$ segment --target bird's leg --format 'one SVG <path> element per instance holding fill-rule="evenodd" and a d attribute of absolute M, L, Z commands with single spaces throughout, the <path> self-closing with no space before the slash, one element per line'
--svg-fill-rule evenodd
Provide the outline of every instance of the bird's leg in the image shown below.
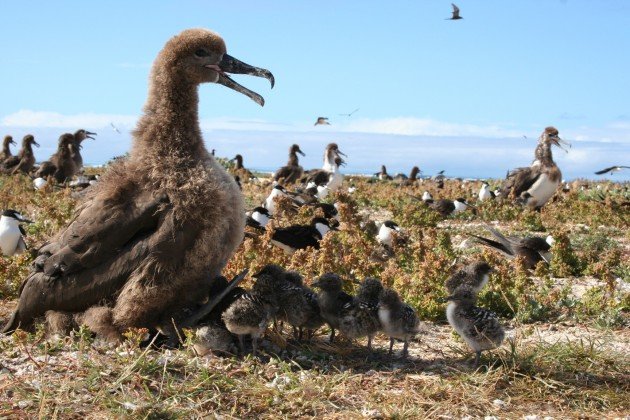
<path fill-rule="evenodd" d="M 298 332 L 298 341 L 302 341 L 303 335 L 303 329 L 304 328 L 300 327 L 298 329 L 299 334 Z"/>
<path fill-rule="evenodd" d="M 238 335 L 239 342 L 239 346 L 241 354 L 244 354 L 244 342 L 243 335 L 238 334 L 240 335 Z"/>
<path fill-rule="evenodd" d="M 254 357 L 256 356 L 257 352 L 257 343 L 258 339 L 256 336 L 252 336 L 252 353 Z"/>
<path fill-rule="evenodd" d="M 405 358 L 407 358 L 408 354 L 408 345 L 409 347 L 408 339 L 405 339 L 404 344 L 402 357 Z"/>
<path fill-rule="evenodd" d="M 372 351 L 372 344 L 371 346 L 372 340 L 372 336 L 368 336 L 368 342 L 367 346 L 368 350 Z"/>
<path fill-rule="evenodd" d="M 298 328 L 294 326 L 292 327 L 293 331 L 293 335 L 294 339 L 299 340 L 298 335 Z"/>
<path fill-rule="evenodd" d="M 392 337 L 390 337 L 389 356 L 390 355 L 391 355 L 393 351 L 394 342 L 394 338 Z"/>
<path fill-rule="evenodd" d="M 329 339 L 329 343 L 333 343 L 335 335 L 335 329 L 333 328 L 331 328 L 331 333 Z"/>
<path fill-rule="evenodd" d="M 477 351 L 476 354 L 474 365 L 475 368 L 477 368 L 479 364 L 480 360 L 481 351 Z"/>

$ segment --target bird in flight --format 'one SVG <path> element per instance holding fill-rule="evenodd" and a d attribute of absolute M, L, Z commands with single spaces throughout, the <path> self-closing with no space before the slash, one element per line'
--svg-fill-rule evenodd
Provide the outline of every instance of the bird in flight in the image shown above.
<path fill-rule="evenodd" d="M 464 18 L 460 16 L 460 10 L 454 3 L 450 3 L 452 4 L 453 11 L 452 12 L 452 17 L 445 20 L 457 20 L 462 19 Z"/>
<path fill-rule="evenodd" d="M 318 117 L 317 120 L 314 125 L 330 125 L 330 124 L 327 117 Z"/>
<path fill-rule="evenodd" d="M 611 175 L 623 169 L 630 169 L 630 166 L 622 166 L 618 165 L 616 166 L 612 166 L 596 172 L 594 174 L 601 175 L 605 174 L 609 172 L 611 173 Z"/>
<path fill-rule="evenodd" d="M 342 114 L 338 114 L 341 116 L 345 116 L 350 117 L 360 109 L 358 108 L 353 111 L 349 113 Z"/>
<path fill-rule="evenodd" d="M 111 127 L 119 134 L 121 134 L 121 131 L 112 123 L 110 123 Z"/>

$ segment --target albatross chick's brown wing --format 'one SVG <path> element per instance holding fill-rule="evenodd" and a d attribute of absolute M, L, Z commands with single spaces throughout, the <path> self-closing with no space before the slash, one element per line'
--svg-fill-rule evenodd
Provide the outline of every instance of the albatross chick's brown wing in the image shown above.
<path fill-rule="evenodd" d="M 233 81 L 226 73 L 248 74 L 268 78 L 273 83 L 273 77 L 269 71 L 248 65 L 226 54 L 225 43 L 216 33 L 203 29 L 192 29 L 183 32 L 169 40 L 154 62 L 147 101 L 135 131 L 133 146 L 129 157 L 115 164 L 101 179 L 90 198 L 79 208 L 70 224 L 40 250 L 30 273 L 22 285 L 17 309 L 2 331 L 7 332 L 31 326 L 35 319 L 50 310 L 80 313 L 95 307 L 106 307 L 93 313 L 101 314 L 96 324 L 110 323 L 112 328 L 121 332 L 130 327 L 157 328 L 168 334 L 173 332 L 171 319 L 184 308 L 196 305 L 208 298 L 209 281 L 219 274 L 242 240 L 245 222 L 242 194 L 233 179 L 205 149 L 198 120 L 198 85 L 202 83 L 218 83 L 244 94 L 262 106 L 262 97 Z"/>

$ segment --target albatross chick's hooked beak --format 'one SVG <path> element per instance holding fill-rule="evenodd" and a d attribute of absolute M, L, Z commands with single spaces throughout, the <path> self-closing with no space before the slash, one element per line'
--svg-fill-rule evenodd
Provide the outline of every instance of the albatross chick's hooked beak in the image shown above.
<path fill-rule="evenodd" d="M 95 140 L 95 137 L 92 137 L 98 134 L 94 132 L 92 132 L 86 131 L 85 134 L 86 134 L 86 138 L 88 138 L 94 140 Z"/>
<path fill-rule="evenodd" d="M 296 152 L 303 156 L 306 156 L 304 152 L 302 151 L 300 150 L 302 149 L 298 149 Z"/>
<path fill-rule="evenodd" d="M 265 78 L 269 80 L 273 89 L 275 82 L 273 74 L 268 70 L 252 66 L 241 61 L 225 53 L 222 59 L 218 64 L 210 64 L 205 66 L 219 72 L 218 83 L 245 95 L 260 105 L 264 107 L 264 98 L 260 95 L 248 89 L 231 79 L 226 73 L 239 74 L 246 74 Z"/>
<path fill-rule="evenodd" d="M 558 136 L 554 136 L 550 138 L 554 144 L 563 150 L 567 153 L 568 153 L 568 149 L 562 146 L 563 145 L 568 146 L 568 148 L 571 148 L 572 146 L 569 142 L 564 140 Z"/>

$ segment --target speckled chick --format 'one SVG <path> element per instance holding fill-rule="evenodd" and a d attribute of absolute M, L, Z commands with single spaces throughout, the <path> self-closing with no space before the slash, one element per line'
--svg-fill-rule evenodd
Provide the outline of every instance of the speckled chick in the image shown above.
<path fill-rule="evenodd" d="M 368 337 L 368 350 L 372 348 L 371 344 L 373 337 L 381 327 L 378 312 L 378 306 L 380 294 L 384 289 L 379 279 L 372 278 L 366 278 L 362 283 L 348 313 L 341 319 L 339 328 L 342 333 L 349 338 L 353 338 Z"/>
<path fill-rule="evenodd" d="M 381 291 L 378 308 L 378 315 L 382 329 L 390 338 L 389 354 L 392 354 L 395 339 L 404 340 L 404 346 L 402 356 L 407 358 L 409 340 L 415 336 L 420 330 L 420 322 L 415 310 L 409 305 L 401 301 L 397 291 L 387 288 Z"/>
<path fill-rule="evenodd" d="M 447 298 L 448 302 L 446 314 L 449 323 L 464 340 L 476 353 L 475 366 L 479 363 L 480 355 L 482 351 L 496 348 L 500 346 L 505 336 L 505 332 L 498 319 L 496 314 L 491 311 L 475 306 L 476 300 L 476 295 L 470 287 L 466 286 L 460 286 Z"/>
<path fill-rule="evenodd" d="M 341 320 L 348 312 L 351 308 L 353 303 L 353 297 L 342 290 L 343 287 L 341 278 L 336 273 L 326 273 L 318 278 L 312 285 L 322 291 L 318 294 L 318 300 L 320 309 L 320 313 L 325 322 L 329 325 L 331 332 L 329 340 L 332 344 L 335 336 L 335 330 L 339 329 Z"/>
<path fill-rule="evenodd" d="M 449 294 L 453 293 L 457 287 L 464 285 L 469 286 L 476 295 L 488 282 L 490 273 L 494 270 L 485 261 L 479 261 L 470 264 L 454 273 L 451 277 L 447 279 L 445 286 Z"/>
<path fill-rule="evenodd" d="M 199 356 L 203 356 L 211 352 L 222 354 L 237 354 L 237 348 L 234 342 L 234 336 L 223 326 L 215 324 L 206 324 L 196 329 L 193 344 L 194 349 Z"/>
<path fill-rule="evenodd" d="M 274 317 L 277 304 L 276 294 L 277 292 L 277 283 L 273 277 L 268 275 L 259 275 L 251 291 L 243 294 L 221 315 L 228 331 L 238 336 L 241 352 L 244 353 L 244 345 L 243 340 L 244 336 L 249 335 L 252 337 L 252 342 L 253 354 L 256 355 L 258 338 L 263 335 L 267 327 Z"/>
<path fill-rule="evenodd" d="M 303 335 L 303 330 L 306 329 L 311 337 L 313 331 L 319 328 L 324 324 L 324 320 L 321 315 L 317 295 L 309 288 L 303 284 L 303 277 L 298 273 L 293 271 L 289 271 L 284 274 L 284 279 L 278 300 L 279 304 L 279 310 L 278 315 L 279 319 L 285 319 L 290 325 L 294 327 L 294 336 L 297 331 L 297 339 L 302 341 Z"/>

